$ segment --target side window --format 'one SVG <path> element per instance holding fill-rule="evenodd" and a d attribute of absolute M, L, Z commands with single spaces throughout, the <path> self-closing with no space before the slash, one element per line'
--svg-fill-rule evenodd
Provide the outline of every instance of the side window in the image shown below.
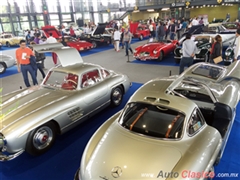
<path fill-rule="evenodd" d="M 101 69 L 100 72 L 101 70 L 101 74 L 103 78 L 104 79 L 110 76 L 110 72 L 105 69 Z"/>
<path fill-rule="evenodd" d="M 81 85 L 82 88 L 89 87 L 95 84 L 96 84 L 96 83 L 101 81 L 101 79 L 98 69 L 92 71 L 90 71 L 84 74 L 83 74 L 82 78 Z"/>
<path fill-rule="evenodd" d="M 191 116 L 189 121 L 188 122 L 188 134 L 191 135 L 195 134 L 204 124 L 204 122 L 203 117 L 202 117 L 200 112 L 199 109 L 195 109 Z"/>

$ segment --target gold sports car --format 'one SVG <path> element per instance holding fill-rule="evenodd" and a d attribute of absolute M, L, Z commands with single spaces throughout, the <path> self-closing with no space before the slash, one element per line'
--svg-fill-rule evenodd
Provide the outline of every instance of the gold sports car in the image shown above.
<path fill-rule="evenodd" d="M 2 45 L 6 45 L 8 47 L 15 46 L 13 45 L 18 45 L 20 41 L 20 40 L 24 40 L 26 38 L 22 37 L 14 36 L 13 34 L 9 33 L 3 33 L 5 34 L 1 34 L 0 37 L 0 42 Z"/>

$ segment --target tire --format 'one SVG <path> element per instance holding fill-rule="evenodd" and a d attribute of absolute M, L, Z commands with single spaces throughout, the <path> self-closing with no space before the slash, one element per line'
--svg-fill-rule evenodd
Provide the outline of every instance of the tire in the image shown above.
<path fill-rule="evenodd" d="M 6 42 L 6 46 L 8 47 L 12 47 L 11 46 L 9 42 Z"/>
<path fill-rule="evenodd" d="M 6 67 L 5 63 L 1 62 L 0 63 L 0 74 L 2 74 L 6 71 Z"/>
<path fill-rule="evenodd" d="M 140 35 L 139 40 L 143 40 L 143 35 Z"/>
<path fill-rule="evenodd" d="M 224 66 L 228 66 L 232 63 L 230 62 L 228 62 L 224 61 Z"/>
<path fill-rule="evenodd" d="M 53 122 L 49 122 L 31 131 L 28 137 L 26 144 L 26 148 L 25 148 L 27 152 L 28 153 L 34 156 L 40 155 L 44 153 L 50 149 L 55 141 L 56 137 L 56 128 Z"/>
<path fill-rule="evenodd" d="M 96 48 L 97 47 L 97 43 L 94 41 L 92 42 L 91 42 L 93 46 L 93 48 Z"/>
<path fill-rule="evenodd" d="M 111 106 L 114 107 L 119 106 L 121 104 L 123 97 L 123 91 L 121 87 L 117 87 L 113 89 L 111 93 Z"/>
<path fill-rule="evenodd" d="M 157 60 L 158 62 L 159 60 L 159 62 L 163 60 L 163 51 L 160 51 L 160 54 Z"/>
<path fill-rule="evenodd" d="M 175 59 L 175 63 L 178 64 L 180 63 L 180 59 Z"/>
<path fill-rule="evenodd" d="M 210 171 L 208 172 L 210 173 L 214 176 L 215 170 L 214 172 L 214 167 L 211 167 Z M 211 180 L 215 177 L 207 177 L 208 178 L 204 178 L 204 180 Z"/>

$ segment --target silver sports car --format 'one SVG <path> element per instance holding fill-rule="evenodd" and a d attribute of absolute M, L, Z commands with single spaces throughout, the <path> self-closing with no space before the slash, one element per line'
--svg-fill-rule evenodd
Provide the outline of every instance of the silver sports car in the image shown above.
<path fill-rule="evenodd" d="M 214 176 L 214 166 L 218 164 L 224 151 L 234 120 L 236 107 L 239 101 L 239 85 L 237 81 L 225 78 L 235 77 L 240 78 L 240 61 L 231 65 L 227 68 L 218 66 L 213 64 L 201 63 L 195 64 L 179 76 L 174 76 L 167 78 L 151 80 L 140 88 L 130 99 L 123 110 L 113 116 L 108 120 L 97 130 L 88 143 L 83 154 L 80 167 L 75 176 L 75 179 L 84 180 L 91 180 L 104 179 L 102 180 L 123 179 L 136 180 L 145 179 L 190 180 L 208 179 Z"/>
<path fill-rule="evenodd" d="M 3 54 L 0 54 L 0 74 L 3 74 L 6 70 L 6 69 L 15 65 L 15 59 L 11 56 Z"/>
<path fill-rule="evenodd" d="M 119 74 L 96 65 L 87 63 L 83 63 L 82 59 L 76 49 L 67 47 L 63 47 L 59 43 L 55 44 L 37 45 L 33 48 L 39 52 L 55 52 L 61 62 L 61 66 L 52 68 L 48 73 L 40 86 L 33 86 L 33 87 L 12 92 L 1 97 L 0 136 L 0 161 L 5 161 L 10 160 L 18 156 L 25 150 L 32 155 L 38 155 L 47 151 L 53 144 L 57 134 L 61 134 L 69 130 L 95 114 L 111 104 L 113 106 L 117 106 L 121 103 L 124 93 L 128 91 L 131 83 L 126 75 Z M 54 45 L 56 48 L 49 48 Z"/>

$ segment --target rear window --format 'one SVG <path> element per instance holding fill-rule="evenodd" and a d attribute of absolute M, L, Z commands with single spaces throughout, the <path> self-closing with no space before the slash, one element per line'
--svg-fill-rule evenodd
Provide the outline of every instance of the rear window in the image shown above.
<path fill-rule="evenodd" d="M 175 110 L 166 108 L 167 107 L 152 105 L 153 104 L 141 103 L 129 103 L 126 107 L 121 118 L 119 122 L 121 126 L 129 130 L 137 133 L 159 138 L 176 139 L 180 138 L 182 135 L 183 131 L 183 127 L 185 116 L 181 113 Z"/>
<path fill-rule="evenodd" d="M 203 65 L 201 65 L 199 66 L 191 72 L 193 73 L 191 74 L 194 74 L 202 76 L 213 79 L 218 79 L 221 75 L 223 71 L 223 68 L 215 66 Z"/>

